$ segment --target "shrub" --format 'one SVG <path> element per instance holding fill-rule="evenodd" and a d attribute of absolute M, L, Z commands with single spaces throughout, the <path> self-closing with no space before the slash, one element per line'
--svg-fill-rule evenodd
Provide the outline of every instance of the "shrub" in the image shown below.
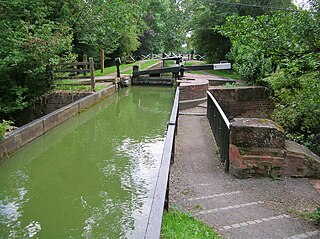
<path fill-rule="evenodd" d="M 273 96 L 276 106 L 272 116 L 274 120 L 284 128 L 288 139 L 295 141 L 304 145 L 309 148 L 317 154 L 320 155 L 320 106 L 320 91 L 319 93 L 320 85 L 319 76 L 316 72 L 303 74 L 299 77 L 296 77 L 281 70 L 278 71 L 264 80 L 269 84 L 273 92 Z"/>
<path fill-rule="evenodd" d="M 5 134 L 10 127 L 13 123 L 14 122 L 10 121 L 3 120 L 1 124 L 0 122 L 0 140 L 4 139 Z"/>

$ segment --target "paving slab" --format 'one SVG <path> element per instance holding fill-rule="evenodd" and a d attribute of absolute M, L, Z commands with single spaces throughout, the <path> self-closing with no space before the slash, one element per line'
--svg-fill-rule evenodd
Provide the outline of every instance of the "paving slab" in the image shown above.
<path fill-rule="evenodd" d="M 206 116 L 201 115 L 207 110 L 202 107 L 197 107 L 179 112 L 178 133 L 176 139 L 175 162 L 171 167 L 170 184 L 170 207 L 174 207 L 184 211 L 188 211 L 195 217 L 201 220 L 219 232 L 225 238 L 235 239 L 286 238 L 320 238 L 320 228 L 316 226 L 310 221 L 297 217 L 291 212 L 312 211 L 320 206 L 320 196 L 311 184 L 310 180 L 301 178 L 283 178 L 279 180 L 267 178 L 237 179 L 224 171 L 219 159 L 218 151 Z"/>

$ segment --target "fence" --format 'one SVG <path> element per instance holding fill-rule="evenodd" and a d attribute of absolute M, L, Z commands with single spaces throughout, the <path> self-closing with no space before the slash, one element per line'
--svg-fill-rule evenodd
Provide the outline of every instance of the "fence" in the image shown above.
<path fill-rule="evenodd" d="M 229 170 L 229 145 L 230 127 L 230 123 L 228 119 L 216 100 L 213 96 L 208 90 L 207 93 L 207 117 L 209 121 L 215 140 L 219 150 L 221 161 L 223 162 L 225 171 L 228 172 Z"/>
<path fill-rule="evenodd" d="M 160 237 L 161 228 L 163 213 L 164 209 L 168 211 L 169 197 L 169 174 L 170 164 L 174 162 L 175 137 L 177 130 L 177 124 L 179 108 L 179 86 L 176 91 L 175 98 L 172 110 L 170 119 L 168 123 L 167 135 L 166 138 L 160 167 L 156 183 L 155 191 L 153 197 L 152 203 L 147 226 L 146 230 L 145 239 L 159 239 Z"/>
<path fill-rule="evenodd" d="M 64 63 L 56 65 L 53 71 L 54 75 L 54 80 L 73 79 L 90 79 L 91 90 L 95 92 L 95 85 L 94 64 L 93 59 L 91 56 L 88 63 L 84 58 L 84 62 Z M 68 84 L 69 85 L 85 85 L 89 84 L 85 81 L 83 81 L 78 83 Z M 87 73 L 90 73 L 88 77 Z M 64 85 L 62 82 L 60 85 Z"/>

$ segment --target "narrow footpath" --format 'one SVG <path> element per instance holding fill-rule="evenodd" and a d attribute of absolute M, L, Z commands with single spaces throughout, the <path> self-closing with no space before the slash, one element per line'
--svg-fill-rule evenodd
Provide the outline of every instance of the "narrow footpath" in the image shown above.
<path fill-rule="evenodd" d="M 190 212 L 195 217 L 218 231 L 224 238 L 237 239 L 278 239 L 284 238 L 289 239 L 308 238 L 313 239 L 320 238 L 320 229 L 311 222 L 294 216 L 294 212 L 308 210 L 312 211 L 320 205 L 320 196 L 308 179 L 283 178 L 279 180 L 274 180 L 270 178 L 250 179 L 244 179 L 240 180 L 223 171 L 217 154 L 217 150 L 209 124 L 205 115 L 207 108 L 199 107 L 180 111 L 176 141 L 175 162 L 171 167 L 170 184 L 170 207 Z"/>

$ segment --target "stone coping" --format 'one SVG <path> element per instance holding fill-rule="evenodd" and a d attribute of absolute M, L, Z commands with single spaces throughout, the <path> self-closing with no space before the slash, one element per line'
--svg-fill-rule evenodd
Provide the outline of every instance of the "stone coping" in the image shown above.
<path fill-rule="evenodd" d="M 196 85 L 208 85 L 209 83 L 210 82 L 206 79 L 196 78 L 194 79 L 189 78 L 185 79 L 179 80 L 181 88 L 182 87 L 184 87 Z"/>
<path fill-rule="evenodd" d="M 111 85 L 106 88 L 98 92 L 93 93 L 74 102 L 57 110 L 50 113 L 27 124 L 11 132 L 6 136 L 4 140 L 0 142 L 0 161 L 25 145 L 31 142 L 42 135 L 61 124 L 70 118 L 103 99 L 116 92 L 116 85 Z"/>

